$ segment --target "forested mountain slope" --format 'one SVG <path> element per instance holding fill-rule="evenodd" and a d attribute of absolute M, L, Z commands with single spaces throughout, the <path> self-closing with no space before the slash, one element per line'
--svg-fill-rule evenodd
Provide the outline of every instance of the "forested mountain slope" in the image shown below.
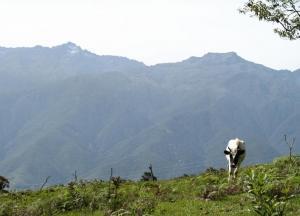
<path fill-rule="evenodd" d="M 31 48 L 0 48 L 0 174 L 9 177 L 13 186 L 24 187 L 31 187 L 43 181 L 47 176 L 51 176 L 51 183 L 65 182 L 72 177 L 72 173 L 76 170 L 82 178 L 108 178 L 112 166 L 116 174 L 128 178 L 139 178 L 151 162 L 156 175 L 160 178 L 172 177 L 186 173 L 198 172 L 209 166 L 226 167 L 226 162 L 222 153 L 228 139 L 237 137 L 246 140 L 247 150 L 246 164 L 268 161 L 277 155 L 288 152 L 283 140 L 283 133 L 295 137 L 300 129 L 300 72 L 278 71 L 244 60 L 235 53 L 209 53 L 202 57 L 192 57 L 181 62 L 147 66 L 142 63 L 122 57 L 110 56 L 99 56 L 82 49 L 73 43 L 68 43 L 50 48 L 38 46 Z M 299 151 L 300 147 L 296 144 L 295 150 Z"/>

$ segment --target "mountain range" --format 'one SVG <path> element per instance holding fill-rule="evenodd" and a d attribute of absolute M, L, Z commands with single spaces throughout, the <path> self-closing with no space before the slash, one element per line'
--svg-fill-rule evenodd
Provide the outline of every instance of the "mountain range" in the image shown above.
<path fill-rule="evenodd" d="M 155 176 L 159 178 L 168 178 L 202 171 L 208 167 L 227 167 L 223 151 L 229 139 L 238 137 L 246 141 L 247 156 L 244 164 L 252 164 L 270 161 L 273 157 L 289 153 L 282 135 L 287 134 L 288 138 L 297 137 L 300 130 L 300 71 L 276 70 L 245 60 L 233 52 L 225 53 L 209 53 L 201 57 L 191 57 L 180 62 L 159 64 L 151 66 L 124 57 L 104 55 L 100 56 L 83 49 L 71 42 L 54 47 L 10 48 L 0 47 L 0 174 L 9 178 L 13 187 L 25 188 L 36 187 L 41 184 L 48 175 L 50 184 L 67 183 L 72 177 L 72 173 L 77 172 L 79 179 L 94 178 L 108 179 L 111 167 L 115 175 L 131 179 L 139 179 L 151 162 Z M 300 146 L 296 140 L 294 152 L 299 152 Z"/>

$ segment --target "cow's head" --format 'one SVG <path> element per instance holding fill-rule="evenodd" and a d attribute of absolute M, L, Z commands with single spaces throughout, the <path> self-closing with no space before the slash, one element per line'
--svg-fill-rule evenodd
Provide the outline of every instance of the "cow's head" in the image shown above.
<path fill-rule="evenodd" d="M 229 155 L 230 159 L 230 164 L 231 168 L 236 168 L 237 165 L 239 161 L 240 155 L 244 154 L 245 152 L 246 151 L 238 148 L 234 149 L 230 149 L 229 146 L 227 151 L 225 148 L 224 153 L 225 155 Z"/>

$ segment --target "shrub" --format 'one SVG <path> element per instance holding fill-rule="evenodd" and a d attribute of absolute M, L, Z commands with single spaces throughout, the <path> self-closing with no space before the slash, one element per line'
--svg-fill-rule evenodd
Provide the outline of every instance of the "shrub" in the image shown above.
<path fill-rule="evenodd" d="M 213 184 L 207 184 L 201 188 L 200 194 L 200 198 L 206 200 L 219 200 L 223 198 L 227 195 L 226 192 L 226 185 L 224 184 L 217 185 Z"/>
<path fill-rule="evenodd" d="M 252 170 L 246 177 L 245 182 L 246 190 L 250 196 L 253 205 L 253 209 L 258 215 L 269 216 L 273 216 L 277 215 L 279 216 L 284 215 L 287 203 L 288 197 L 284 196 L 282 192 L 279 193 L 277 190 L 275 194 L 274 193 L 275 190 L 273 178 L 265 172 L 254 173 L 256 171 Z"/>
<path fill-rule="evenodd" d="M 0 215 L 3 216 L 8 216 L 12 215 L 13 210 L 15 203 L 12 201 L 6 201 L 8 202 L 1 203 L 0 206 Z"/>

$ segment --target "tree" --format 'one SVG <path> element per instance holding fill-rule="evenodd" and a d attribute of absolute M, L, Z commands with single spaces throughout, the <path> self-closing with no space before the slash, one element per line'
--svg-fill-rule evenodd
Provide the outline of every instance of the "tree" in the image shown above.
<path fill-rule="evenodd" d="M 248 0 L 241 9 L 239 9 L 240 12 L 246 14 L 250 14 L 250 16 L 254 16 L 261 20 L 274 23 L 277 23 L 279 27 L 274 28 L 274 32 L 277 33 L 280 37 L 287 38 L 293 40 L 300 39 L 300 0 Z"/>
<path fill-rule="evenodd" d="M 154 177 L 153 171 L 151 163 L 149 167 L 150 172 L 144 172 L 144 173 L 141 178 L 141 181 L 157 181 L 157 177 L 155 175 Z"/>
<path fill-rule="evenodd" d="M 9 187 L 9 183 L 8 179 L 2 176 L 0 176 L 0 191 L 3 191 L 4 189 Z"/>
<path fill-rule="evenodd" d="M 288 135 L 284 135 L 285 142 L 289 148 L 289 157 L 291 162 L 292 158 L 292 153 L 294 146 L 296 138 L 294 136 L 292 140 L 288 141 L 287 136 Z"/>
<path fill-rule="evenodd" d="M 40 188 L 40 190 L 41 192 L 43 188 L 51 177 L 52 176 L 47 176 L 44 182 Z"/>

